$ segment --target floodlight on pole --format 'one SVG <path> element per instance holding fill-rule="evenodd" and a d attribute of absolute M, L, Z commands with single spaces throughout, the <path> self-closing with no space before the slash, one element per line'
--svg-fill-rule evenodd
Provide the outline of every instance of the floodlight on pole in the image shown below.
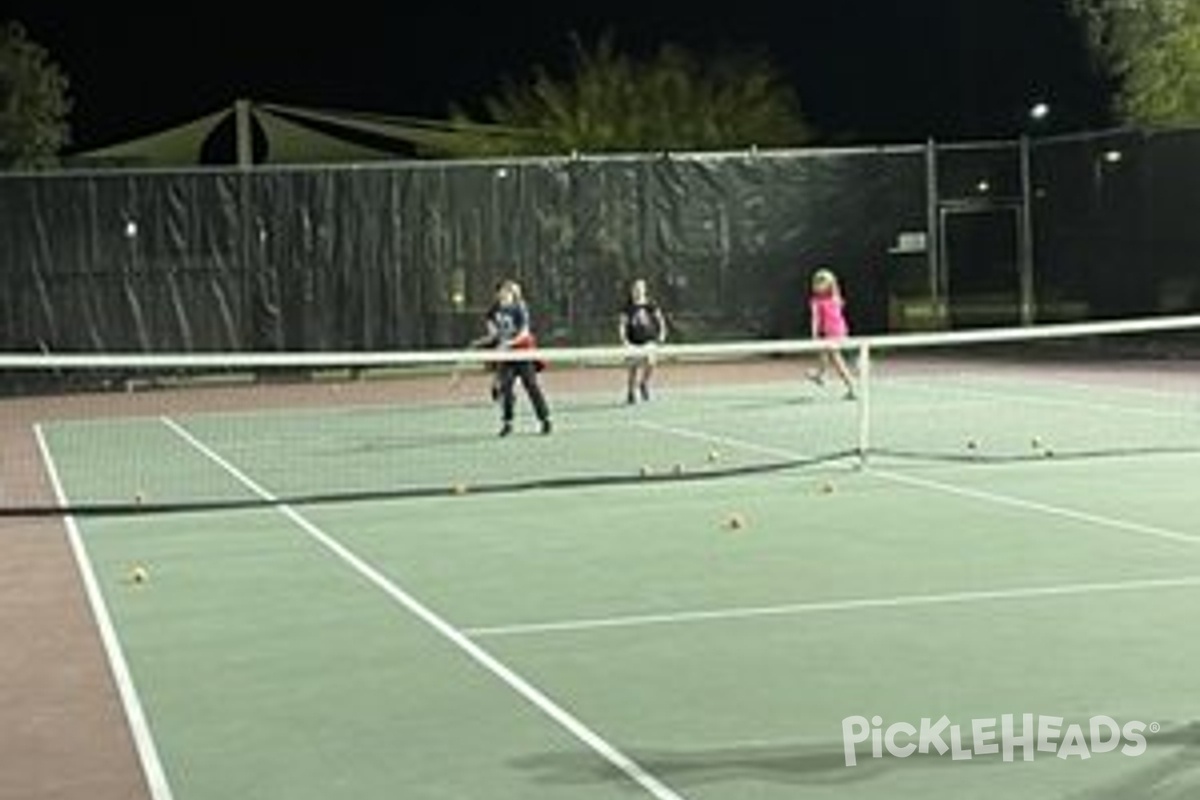
<path fill-rule="evenodd" d="M 1030 118 L 1036 121 L 1041 121 L 1047 118 L 1050 113 L 1050 106 L 1045 102 L 1038 102 L 1031 106 L 1029 113 Z"/>

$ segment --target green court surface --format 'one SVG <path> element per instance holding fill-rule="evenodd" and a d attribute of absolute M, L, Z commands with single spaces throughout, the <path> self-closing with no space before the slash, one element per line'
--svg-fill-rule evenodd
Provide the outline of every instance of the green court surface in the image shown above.
<path fill-rule="evenodd" d="M 555 432 L 494 437 L 495 410 L 484 401 L 427 406 L 353 406 L 46 423 L 42 430 L 61 490 L 69 500 L 251 500 L 245 506 L 169 513 L 83 514 L 71 520 L 102 618 L 114 635 L 110 650 L 156 800 L 447 798 L 701 798 L 1183 798 L 1200 792 L 1200 675 L 1194 625 L 1200 602 L 1200 534 L 1195 475 L 1200 463 L 1200 405 L 1195 382 L 1161 388 L 1000 377 L 898 375 L 872 386 L 869 463 L 847 456 L 863 433 L 859 405 L 802 382 L 671 390 L 669 372 L 654 402 L 625 408 L 605 394 L 559 395 Z M 848 767 L 842 721 L 879 716 L 883 727 L 944 717 L 961 728 L 967 759 L 936 751 L 874 757 L 868 739 Z M 1083 728 L 1086 754 L 1016 747 L 1013 761 L 988 752 L 987 721 L 1028 714 Z M 1097 717 L 1144 726 L 1145 752 L 1131 756 L 1090 735 Z M 145 565 L 148 580 L 130 580 L 134 564 Z M 423 491 L 389 497 L 389 486 Z"/>

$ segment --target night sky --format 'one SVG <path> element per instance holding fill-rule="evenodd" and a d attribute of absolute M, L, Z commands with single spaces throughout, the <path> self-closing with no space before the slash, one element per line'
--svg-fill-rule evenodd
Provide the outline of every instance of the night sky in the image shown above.
<path fill-rule="evenodd" d="M 1051 102 L 1055 112 L 1044 125 L 1059 131 L 1104 126 L 1106 98 L 1090 70 L 1079 36 L 1057 0 L 798 0 L 760 5 L 744 2 L 718 4 L 614 0 L 604 3 L 548 2 L 547 7 L 513 1 L 477 7 L 451 2 L 358 5 L 347 2 L 283 5 L 264 11 L 265 4 L 179 3 L 137 10 L 114 3 L 61 4 L 45 0 L 5 0 L 0 18 L 16 19 L 69 75 L 75 107 L 70 118 L 76 149 L 95 147 L 154 131 L 228 106 L 237 98 L 313 107 L 441 118 L 452 101 L 468 104 L 496 89 L 503 76 L 522 77 L 537 62 L 561 73 L 570 62 L 572 31 L 590 43 L 604 30 L 614 31 L 620 49 L 645 54 L 667 40 L 701 53 L 751 47 L 765 50 L 797 90 L 806 116 L 827 143 L 907 143 L 932 137 L 945 140 L 1010 136 L 1030 126 L 1026 111 L 1037 99 Z"/>

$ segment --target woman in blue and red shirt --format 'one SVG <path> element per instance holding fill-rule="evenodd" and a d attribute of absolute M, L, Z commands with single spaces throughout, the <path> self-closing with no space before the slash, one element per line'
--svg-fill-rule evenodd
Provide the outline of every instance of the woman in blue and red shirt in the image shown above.
<path fill-rule="evenodd" d="M 489 310 L 485 322 L 488 332 L 481 342 L 502 350 L 536 349 L 536 340 L 531 330 L 530 315 L 517 282 L 509 280 L 501 283 L 497 291 L 496 301 Z M 507 437 L 512 431 L 515 402 L 514 383 L 519 379 L 539 420 L 541 434 L 549 434 L 552 428 L 549 407 L 539 384 L 538 375 L 541 365 L 536 360 L 503 360 L 496 363 L 496 387 L 501 407 L 502 425 L 498 435 Z"/>

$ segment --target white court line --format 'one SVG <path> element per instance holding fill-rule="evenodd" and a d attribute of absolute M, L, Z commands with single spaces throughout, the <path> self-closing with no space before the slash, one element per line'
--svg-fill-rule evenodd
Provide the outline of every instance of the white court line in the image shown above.
<path fill-rule="evenodd" d="M 1200 586 L 1200 575 L 1174 578 L 1140 579 L 1118 582 L 1097 582 L 917 595 L 905 595 L 883 598 L 865 598 L 708 610 L 685 611 L 471 627 L 463 631 L 474 637 L 491 637 L 677 624 L 874 609 L 1013 600 L 1110 592 L 1193 587 Z M 870 469 L 871 473 L 887 479 L 941 492 L 1068 518 L 1074 521 L 1162 537 L 1191 544 L 1200 544 L 1200 538 L 1165 529 L 938 482 Z M 636 423 L 639 427 L 727 446 L 732 446 L 777 457 L 794 459 L 804 457 L 795 451 L 758 444 L 732 437 L 643 421 Z"/>
<path fill-rule="evenodd" d="M 944 493 L 1024 510 L 1036 512 L 1097 526 L 1110 528 L 1127 532 L 1147 535 L 1192 545 L 1200 545 L 1200 537 L 1162 527 L 1116 518 L 982 490 L 978 490 L 923 478 L 867 467 L 870 474 L 895 482 Z"/>
<path fill-rule="evenodd" d="M 1171 529 L 1088 512 L 988 491 L 964 487 L 942 481 L 902 474 L 868 465 L 865 469 L 866 473 L 885 480 L 938 492 L 1038 513 L 1130 533 L 1142 534 L 1191 545 L 1200 545 L 1200 537 Z M 684 429 L 642 421 L 642 426 L 660 431 L 740 448 L 787 459 L 804 459 L 805 455 L 796 451 L 760 445 L 734 437 L 710 434 L 703 431 Z"/>
<path fill-rule="evenodd" d="M 120 698 L 151 798 L 155 800 L 171 800 L 173 795 L 144 711 L 132 680 L 131 673 L 89 557 L 74 516 L 69 514 L 63 517 L 69 541 L 101 639 L 111 672 Z M 54 492 L 60 506 L 69 506 L 66 494 L 50 452 L 41 425 L 34 425 L 34 434 Z"/>
<path fill-rule="evenodd" d="M 232 477 L 264 501 L 274 504 L 275 509 L 347 565 L 411 613 L 429 626 L 485 669 L 652 795 L 660 800 L 684 800 L 681 796 L 555 702 L 472 640 L 467 635 L 420 602 L 351 550 L 329 535 L 290 505 L 278 502 L 278 498 L 170 418 L 162 416 L 161 421 L 194 448 L 224 470 Z"/>
<path fill-rule="evenodd" d="M 1014 401 L 1022 404 L 1072 408 L 1123 415 L 1133 417 L 1148 417 L 1158 419 L 1186 419 L 1193 418 L 1200 422 L 1200 407 L 1187 407 L 1188 402 L 1197 402 L 1193 396 L 1183 392 L 1172 393 L 1162 392 L 1154 396 L 1167 396 L 1179 399 L 1179 408 L 1153 408 L 1096 402 L 1070 398 L 1058 398 L 1033 395 L 1016 390 L 1004 391 L 960 384 L 956 382 L 935 387 L 927 383 L 909 383 L 909 379 L 890 379 L 887 383 L 904 383 L 904 389 L 927 394 L 950 391 L 980 398 L 980 402 L 997 400 Z M 1096 391 L 1109 388 L 1098 385 L 1064 383 L 1060 384 L 1076 390 L 1089 389 Z M 944 406 L 939 402 L 934 410 L 942 410 Z"/>
<path fill-rule="evenodd" d="M 643 420 L 635 421 L 635 426 L 644 428 L 681 437 L 702 441 L 712 444 L 720 444 L 789 460 L 803 459 L 808 457 L 795 451 L 753 443 L 733 437 L 696 430 L 667 425 Z"/>
<path fill-rule="evenodd" d="M 954 592 L 920 595 L 904 595 L 880 598 L 863 598 L 748 607 L 590 618 L 544 622 L 516 623 L 465 628 L 464 633 L 476 637 L 493 637 L 668 625 L 855 611 L 1016 600 L 1105 593 L 1200 587 L 1200 575 L 1173 578 L 1143 579 L 1114 582 L 1064 584 L 1048 586 Z"/>

